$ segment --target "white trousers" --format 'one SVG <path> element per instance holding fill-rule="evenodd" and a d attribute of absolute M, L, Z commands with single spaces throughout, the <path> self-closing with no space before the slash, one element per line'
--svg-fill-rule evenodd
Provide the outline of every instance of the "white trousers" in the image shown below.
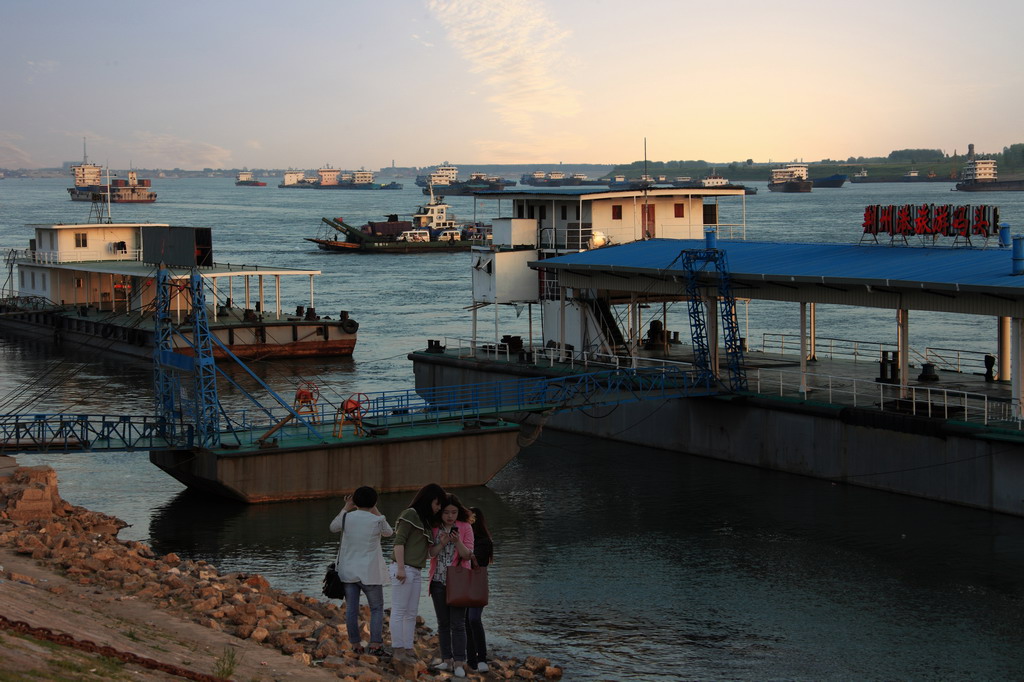
<path fill-rule="evenodd" d="M 392 564 L 390 568 L 392 592 L 391 599 L 390 629 L 393 648 L 413 649 L 418 608 L 421 593 L 422 577 L 422 569 L 405 565 L 406 581 L 402 583 L 395 579 L 396 565 Z"/>

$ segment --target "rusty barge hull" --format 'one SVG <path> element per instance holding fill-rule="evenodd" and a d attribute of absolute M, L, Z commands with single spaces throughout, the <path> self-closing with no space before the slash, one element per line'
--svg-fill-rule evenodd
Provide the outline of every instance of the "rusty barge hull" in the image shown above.
<path fill-rule="evenodd" d="M 288 447 L 246 447 L 235 450 L 225 448 L 214 450 L 200 448 L 154 450 L 149 453 L 151 462 L 189 488 L 246 503 L 258 503 L 336 497 L 346 494 L 363 485 L 369 485 L 383 492 L 413 491 L 433 481 L 447 489 L 483 485 L 492 479 L 518 452 L 519 427 L 502 423 L 495 426 L 449 424 L 393 429 L 398 435 L 362 436 L 348 435 L 320 443 Z"/>
<path fill-rule="evenodd" d="M 154 352 L 155 338 L 151 320 L 102 316 L 94 311 L 84 316 L 57 310 L 45 311 L 22 310 L 0 304 L 0 332 L 7 332 L 22 337 L 47 341 L 64 348 L 84 347 L 141 358 L 151 358 Z M 293 320 L 211 324 L 211 332 L 240 359 L 269 359 L 319 357 L 351 357 L 356 344 L 357 334 L 346 332 L 343 325 L 351 329 L 355 323 L 351 320 Z M 188 355 L 193 352 L 182 339 L 176 339 L 176 351 Z M 216 345 L 213 350 L 215 358 L 224 359 L 228 356 Z"/>

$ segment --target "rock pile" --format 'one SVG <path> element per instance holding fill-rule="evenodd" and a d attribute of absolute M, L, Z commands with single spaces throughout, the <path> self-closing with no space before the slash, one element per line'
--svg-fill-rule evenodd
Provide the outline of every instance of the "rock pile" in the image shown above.
<path fill-rule="evenodd" d="M 145 599 L 155 607 L 184 614 L 206 627 L 255 641 L 305 663 L 331 669 L 342 679 L 361 682 L 404 679 L 448 679 L 449 673 L 431 673 L 424 664 L 437 650 L 437 639 L 419 618 L 416 639 L 417 661 L 385 658 L 354 651 L 349 644 L 342 608 L 299 592 L 287 594 L 275 589 L 261 575 L 240 573 L 221 575 L 215 567 L 203 561 L 183 560 L 174 554 L 158 556 L 144 543 L 118 540 L 117 532 L 127 525 L 119 519 L 71 505 L 58 496 L 56 473 L 48 467 L 22 467 L 0 470 L 0 545 L 58 567 L 67 578 L 79 584 L 118 593 L 121 599 Z M 530 657 L 523 661 L 512 659 L 489 661 L 491 668 L 487 674 L 469 673 L 472 679 L 559 679 L 563 671 L 545 659 Z M 361 619 L 365 631 L 370 616 L 364 604 Z M 68 589 L 56 586 L 49 589 L 56 592 Z"/>

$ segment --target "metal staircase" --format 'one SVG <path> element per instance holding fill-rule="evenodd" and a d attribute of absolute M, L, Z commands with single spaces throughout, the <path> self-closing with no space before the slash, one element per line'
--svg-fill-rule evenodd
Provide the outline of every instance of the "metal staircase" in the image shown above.
<path fill-rule="evenodd" d="M 730 388 L 734 391 L 746 391 L 748 386 L 743 361 L 743 349 L 736 312 L 735 298 L 732 291 L 725 251 L 714 248 L 685 250 L 681 253 L 683 266 L 687 273 L 687 290 L 694 360 L 697 369 L 711 377 L 718 377 L 717 367 L 712 367 L 703 295 L 700 279 L 700 274 L 714 268 L 718 280 L 717 295 L 720 307 Z"/>
<path fill-rule="evenodd" d="M 172 289 L 178 287 L 171 282 L 167 269 L 161 267 L 157 272 L 156 310 L 155 314 L 154 383 L 157 415 L 165 426 L 164 436 L 169 444 L 190 446 L 215 447 L 219 442 L 219 402 L 216 379 L 217 373 L 213 355 L 211 337 L 206 311 L 204 288 L 201 276 L 197 270 L 191 272 L 190 286 L 178 294 L 189 294 L 191 309 L 190 314 L 193 333 L 191 344 L 192 356 L 174 351 L 170 309 Z M 183 441 L 185 433 L 180 425 L 186 420 L 194 426 L 193 443 Z M 187 373 L 192 380 L 186 384 L 181 381 Z"/>

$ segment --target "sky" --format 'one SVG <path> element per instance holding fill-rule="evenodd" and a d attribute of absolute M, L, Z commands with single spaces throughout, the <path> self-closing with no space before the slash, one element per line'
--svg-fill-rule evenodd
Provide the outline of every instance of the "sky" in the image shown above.
<path fill-rule="evenodd" d="M 963 153 L 972 141 L 979 152 L 997 152 L 1024 139 L 1024 64 L 1020 39 L 1024 6 L 1019 0 L 858 0 L 854 1 L 676 0 L 178 0 L 167 2 L 1 0 L 0 13 L 0 168 L 47 168 L 82 158 L 82 138 L 87 138 L 90 161 L 117 168 L 368 168 L 459 163 L 628 163 L 645 158 L 662 160 L 786 162 L 887 155 L 893 149 L 924 148 Z"/>

